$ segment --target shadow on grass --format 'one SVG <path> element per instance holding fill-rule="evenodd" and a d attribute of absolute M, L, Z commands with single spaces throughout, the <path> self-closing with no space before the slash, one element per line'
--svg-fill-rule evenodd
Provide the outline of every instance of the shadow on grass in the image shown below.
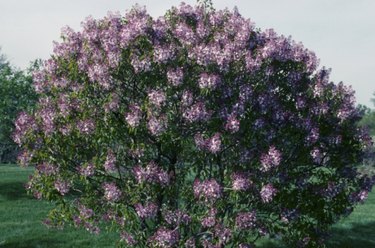
<path fill-rule="evenodd" d="M 0 196 L 2 196 L 6 198 L 6 200 L 11 200 L 9 201 L 16 200 L 25 198 L 29 198 L 29 196 L 27 195 L 25 187 L 23 182 L 10 182 L 8 183 L 0 183 Z"/>
<path fill-rule="evenodd" d="M 13 240 L 9 242 L 1 243 L 1 240 L 0 243 L 0 247 L 3 248 L 16 248 L 14 247 L 21 248 L 39 248 L 43 247 L 47 248 L 64 247 L 64 242 L 62 241 L 51 238 L 46 237 L 41 239 L 40 238 L 28 239 Z"/>
<path fill-rule="evenodd" d="M 353 223 L 349 228 L 341 227 L 337 227 L 333 228 L 332 232 L 332 236 L 327 243 L 327 247 L 332 248 L 341 248 L 364 247 L 375 247 L 375 223 L 373 220 L 372 222 L 362 223 Z"/>
<path fill-rule="evenodd" d="M 326 242 L 327 248 L 375 248 L 375 222 L 359 223 L 354 223 L 346 228 L 344 227 L 336 227 L 332 228 L 331 236 Z M 286 248 L 287 246 L 280 243 L 276 241 L 268 240 L 261 244 L 258 248 L 282 248 L 280 247 Z"/>

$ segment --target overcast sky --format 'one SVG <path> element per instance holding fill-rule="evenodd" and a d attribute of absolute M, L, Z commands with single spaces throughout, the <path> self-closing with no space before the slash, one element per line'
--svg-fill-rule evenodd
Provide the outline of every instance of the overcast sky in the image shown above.
<path fill-rule="evenodd" d="M 302 42 L 309 49 L 314 51 L 320 59 L 320 65 L 332 68 L 331 80 L 335 82 L 342 81 L 346 84 L 351 84 L 356 91 L 357 102 L 373 108 L 373 104 L 369 101 L 375 91 L 375 0 L 231 0 L 213 0 L 214 6 L 217 9 L 238 7 L 239 11 L 244 17 L 249 18 L 261 29 L 274 28 L 278 34 L 291 35 L 294 40 Z M 119 11 L 123 13 L 137 3 L 145 5 L 152 16 L 157 17 L 164 14 L 167 9 L 174 5 L 178 5 L 180 1 L 165 0 L 159 1 L 153 0 L 66 0 L 62 1 L 42 0 L 0 0 L 0 41 L 1 53 L 5 54 L 12 64 L 22 69 L 26 68 L 32 60 L 38 58 L 47 59 L 52 51 L 52 40 L 59 40 L 61 27 L 68 25 L 76 30 L 80 30 L 80 23 L 89 15 L 99 18 L 105 16 L 108 11 Z M 187 3 L 196 4 L 195 0 L 186 0 Z"/>

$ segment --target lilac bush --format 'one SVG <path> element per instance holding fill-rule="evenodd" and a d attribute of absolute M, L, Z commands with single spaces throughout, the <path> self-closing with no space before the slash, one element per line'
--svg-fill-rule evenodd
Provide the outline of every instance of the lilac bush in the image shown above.
<path fill-rule="evenodd" d="M 354 93 L 350 86 L 329 82 L 329 69 L 318 67 L 318 59 L 313 53 L 288 37 L 276 34 L 272 29 L 263 31 L 257 29 L 251 21 L 242 17 L 237 10 L 215 10 L 203 5 L 191 6 L 182 4 L 170 9 L 164 16 L 154 19 L 143 8 L 136 6 L 125 14 L 111 13 L 102 19 L 87 18 L 82 24 L 83 29 L 77 32 L 68 27 L 63 29 L 61 43 L 55 43 L 54 53 L 34 75 L 35 88 L 39 95 L 39 102 L 34 112 L 19 114 L 13 139 L 23 148 L 20 159 L 24 165 L 36 165 L 35 173 L 27 184 L 27 189 L 37 197 L 56 202 L 56 208 L 49 214 L 47 223 L 59 227 L 69 223 L 95 233 L 106 228 L 119 233 L 119 244 L 128 247 L 252 247 L 260 237 L 280 238 L 291 246 L 322 247 L 330 226 L 351 212 L 356 204 L 365 200 L 375 180 L 359 173 L 356 169 L 372 142 L 368 135 L 356 126 L 362 114 L 355 106 Z"/>

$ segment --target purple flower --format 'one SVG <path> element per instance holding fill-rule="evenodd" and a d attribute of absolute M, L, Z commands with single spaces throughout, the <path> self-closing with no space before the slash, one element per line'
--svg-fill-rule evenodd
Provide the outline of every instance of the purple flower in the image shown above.
<path fill-rule="evenodd" d="M 176 230 L 171 230 L 167 229 L 164 227 L 160 227 L 153 236 L 150 237 L 149 242 L 153 244 L 157 247 L 161 247 L 165 248 L 174 247 L 177 243 L 179 240 L 179 232 Z"/>
<path fill-rule="evenodd" d="M 225 244 L 229 241 L 232 236 L 232 231 L 228 228 L 227 228 L 220 224 L 217 224 L 214 229 L 215 236 L 219 239 L 220 244 Z"/>
<path fill-rule="evenodd" d="M 168 173 L 160 167 L 153 161 L 149 162 L 145 168 L 144 168 L 140 166 L 139 165 L 134 167 L 133 172 L 134 175 L 138 183 L 147 182 L 152 183 L 156 183 L 161 185 L 164 186 L 168 185 L 170 180 Z"/>
<path fill-rule="evenodd" d="M 142 116 L 141 108 L 137 105 L 131 105 L 129 108 L 130 111 L 125 115 L 125 120 L 127 121 L 128 125 L 132 127 L 133 128 L 137 127 L 140 123 Z"/>
<path fill-rule="evenodd" d="M 368 197 L 368 193 L 370 193 L 366 190 L 362 190 L 358 193 L 357 198 L 360 203 L 364 203 L 364 202 Z"/>
<path fill-rule="evenodd" d="M 221 197 L 222 195 L 222 188 L 216 180 L 214 179 L 205 180 L 201 182 L 199 179 L 195 179 L 193 186 L 193 188 L 194 194 L 196 198 L 202 198 L 206 201 L 214 201 Z"/>
<path fill-rule="evenodd" d="M 163 213 L 164 220 L 169 224 L 172 225 L 178 225 L 181 223 L 187 224 L 190 223 L 191 219 L 191 217 L 186 213 L 182 211 L 177 209 L 178 210 L 172 211 L 168 210 L 164 212 Z"/>
<path fill-rule="evenodd" d="M 203 121 L 207 120 L 210 116 L 210 114 L 207 110 L 205 104 L 201 101 L 194 104 L 183 112 L 183 117 L 189 122 Z"/>
<path fill-rule="evenodd" d="M 236 191 L 245 191 L 251 187 L 252 182 L 249 178 L 249 175 L 246 173 L 236 172 L 231 175 L 232 185 L 232 189 Z"/>
<path fill-rule="evenodd" d="M 80 133 L 85 134 L 91 134 L 95 129 L 95 125 L 94 121 L 90 119 L 85 119 L 87 120 L 81 120 L 77 123 L 77 127 Z"/>
<path fill-rule="evenodd" d="M 48 176 L 57 174 L 59 171 L 59 167 L 56 166 L 52 164 L 48 163 L 44 163 L 37 165 L 36 168 L 38 171 L 38 172 Z"/>
<path fill-rule="evenodd" d="M 161 134 L 166 129 L 167 125 L 166 120 L 166 116 L 162 115 L 162 116 L 158 118 L 154 116 L 151 116 L 148 121 L 147 126 L 148 129 L 152 135 L 157 136 Z"/>
<path fill-rule="evenodd" d="M 167 77 L 168 81 L 171 85 L 176 86 L 180 85 L 183 81 L 183 75 L 184 77 L 183 70 L 180 68 L 176 68 L 178 69 L 169 69 L 167 73 Z"/>
<path fill-rule="evenodd" d="M 88 219 L 92 217 L 93 215 L 94 217 L 94 211 L 92 209 L 88 208 L 83 205 L 80 205 L 79 207 L 80 217 L 83 219 Z"/>
<path fill-rule="evenodd" d="M 106 160 L 104 164 L 104 169 L 108 172 L 114 172 L 116 169 L 116 162 L 117 160 L 115 154 L 111 151 L 113 150 L 109 150 L 107 154 Z"/>
<path fill-rule="evenodd" d="M 221 82 L 221 80 L 219 76 L 214 74 L 202 73 L 198 81 L 199 87 L 202 89 L 206 88 L 211 89 L 215 89 Z"/>
<path fill-rule="evenodd" d="M 267 203 L 271 202 L 274 196 L 276 195 L 277 191 L 273 186 L 272 184 L 268 184 L 264 186 L 263 186 L 260 192 L 261 198 L 263 203 Z"/>
<path fill-rule="evenodd" d="M 115 202 L 119 200 L 121 196 L 121 192 L 114 182 L 109 183 L 107 182 L 103 184 L 104 194 L 105 199 L 110 202 Z"/>
<path fill-rule="evenodd" d="M 219 133 L 215 133 L 213 136 L 206 141 L 206 146 L 209 152 L 210 151 L 212 153 L 216 153 L 220 151 L 221 147 L 221 134 Z"/>
<path fill-rule="evenodd" d="M 261 159 L 260 158 L 261 162 L 262 168 L 261 166 L 261 171 L 266 172 L 279 165 L 281 161 L 281 152 L 277 150 L 274 146 L 271 146 L 266 154 L 262 154 Z"/>
<path fill-rule="evenodd" d="M 120 235 L 121 241 L 125 242 L 127 246 L 133 246 L 137 243 L 133 236 L 134 235 L 129 234 L 131 233 L 125 232 L 124 231 L 120 233 Z"/>
<path fill-rule="evenodd" d="M 243 212 L 238 214 L 235 221 L 236 225 L 237 228 L 242 229 L 251 229 L 255 227 L 257 218 L 256 217 L 256 212 L 254 211 L 250 212 Z"/>
<path fill-rule="evenodd" d="M 69 182 L 65 181 L 64 181 L 61 179 L 57 179 L 54 184 L 54 185 L 58 192 L 62 195 L 64 195 L 69 192 L 70 186 Z"/>
<path fill-rule="evenodd" d="M 95 171 L 94 164 L 92 163 L 90 163 L 86 165 L 83 165 L 78 169 L 81 175 L 88 177 L 90 177 L 94 175 Z"/>
<path fill-rule="evenodd" d="M 148 93 L 148 97 L 150 101 L 150 103 L 158 108 L 160 108 L 164 103 L 166 99 L 166 96 L 164 92 L 160 90 L 152 90 Z"/>
<path fill-rule="evenodd" d="M 156 216 L 159 208 L 158 207 L 155 203 L 150 202 L 144 205 L 143 205 L 139 203 L 135 205 L 135 209 L 138 216 L 142 219 L 148 218 L 152 218 Z"/>
<path fill-rule="evenodd" d="M 238 132 L 240 127 L 240 122 L 233 113 L 232 115 L 230 115 L 225 125 L 225 129 L 232 133 Z"/>

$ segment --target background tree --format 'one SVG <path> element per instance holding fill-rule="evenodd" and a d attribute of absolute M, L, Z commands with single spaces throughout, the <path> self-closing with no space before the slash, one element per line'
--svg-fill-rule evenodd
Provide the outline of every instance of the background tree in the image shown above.
<path fill-rule="evenodd" d="M 0 60 L 0 132 L 0 163 L 9 162 L 15 162 L 18 149 L 18 147 L 11 138 L 14 128 L 14 122 L 19 112 L 23 110 L 29 110 L 34 106 L 36 99 L 36 95 L 32 83 L 31 71 L 37 66 L 38 62 L 33 63 L 28 71 L 26 72 L 19 70 L 11 66 L 4 55 L 0 55 Z"/>

